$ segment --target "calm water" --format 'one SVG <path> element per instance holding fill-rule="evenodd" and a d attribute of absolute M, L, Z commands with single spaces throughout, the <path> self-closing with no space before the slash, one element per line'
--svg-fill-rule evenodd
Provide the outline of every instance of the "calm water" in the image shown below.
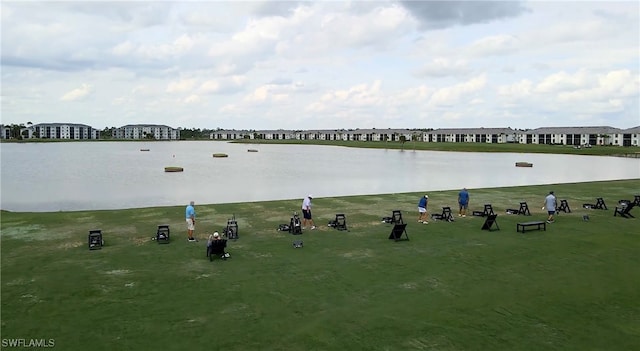
<path fill-rule="evenodd" d="M 93 142 L 1 144 L 1 209 L 15 211 L 45 211 L 130 208 L 182 205 L 194 200 L 197 204 L 242 202 L 301 198 L 310 192 L 316 197 L 441 190 L 451 189 L 542 184 L 640 178 L 640 160 L 611 157 L 498 153 L 467 153 L 366 149 L 303 145 L 262 145 L 232 144 L 218 141 L 184 142 Z M 183 173 L 164 173 L 164 166 L 179 166 L 185 168 Z M 513 165 L 519 161 L 533 162 L 534 168 L 518 168 Z M 213 158 L 212 153 L 227 153 L 229 158 Z M 150 148 L 149 152 L 141 152 L 140 148 Z M 255 148 L 260 152 L 246 152 Z"/>

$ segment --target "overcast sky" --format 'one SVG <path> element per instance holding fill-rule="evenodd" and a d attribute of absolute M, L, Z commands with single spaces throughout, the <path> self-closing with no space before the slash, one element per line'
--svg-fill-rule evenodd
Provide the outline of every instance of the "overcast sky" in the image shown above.
<path fill-rule="evenodd" d="M 290 1 L 276 2 L 165 1 L 57 2 L 1 1 L 2 51 L 2 123 L 82 123 L 98 128 L 136 124 L 165 124 L 175 128 L 274 129 L 406 128 L 594 126 L 632 127 L 640 125 L 640 2 L 592 1 L 523 2 L 437 1 L 323 2 Z"/>

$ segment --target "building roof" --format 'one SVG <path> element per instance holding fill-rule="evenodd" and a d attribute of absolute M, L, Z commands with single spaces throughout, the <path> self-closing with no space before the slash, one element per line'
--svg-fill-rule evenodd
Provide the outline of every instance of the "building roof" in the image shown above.
<path fill-rule="evenodd" d="M 433 135 L 442 134 L 511 134 L 515 132 L 513 129 L 509 128 L 448 128 L 444 129 L 438 129 L 431 131 L 425 133 L 430 134 L 435 134 Z"/>
<path fill-rule="evenodd" d="M 525 134 L 616 134 L 621 133 L 621 129 L 608 126 L 585 126 L 583 127 L 543 127 L 535 129 L 525 132 Z"/>
<path fill-rule="evenodd" d="M 633 134 L 640 133 L 640 126 L 635 126 L 637 127 L 634 127 L 622 130 L 623 133 L 628 134 Z"/>
<path fill-rule="evenodd" d="M 166 125 L 148 124 L 130 124 L 126 125 L 119 128 L 136 128 L 134 127 L 143 128 L 165 128 L 176 129 L 174 128 Z"/>
<path fill-rule="evenodd" d="M 32 125 L 32 127 L 43 126 L 77 126 L 91 128 L 94 128 L 88 125 L 76 123 L 38 123 L 40 124 L 36 124 Z"/>

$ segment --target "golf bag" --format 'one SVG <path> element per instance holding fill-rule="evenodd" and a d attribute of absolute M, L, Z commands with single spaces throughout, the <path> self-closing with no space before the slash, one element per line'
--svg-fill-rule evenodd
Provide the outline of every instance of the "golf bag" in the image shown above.
<path fill-rule="evenodd" d="M 223 230 L 223 234 L 225 238 L 236 240 L 238 239 L 238 225 L 234 215 L 229 220 L 228 218 L 227 225 Z"/>
<path fill-rule="evenodd" d="M 289 231 L 292 235 L 297 235 L 302 234 L 302 224 L 300 219 L 297 213 L 295 212 L 294 211 L 292 219 L 290 220 Z"/>

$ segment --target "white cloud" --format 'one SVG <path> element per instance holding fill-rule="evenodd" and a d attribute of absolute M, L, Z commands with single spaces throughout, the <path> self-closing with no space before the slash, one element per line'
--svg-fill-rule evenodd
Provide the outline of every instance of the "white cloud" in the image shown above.
<path fill-rule="evenodd" d="M 196 79 L 181 79 L 183 80 L 169 82 L 167 86 L 166 91 L 168 93 L 177 93 L 188 92 L 192 90 L 196 84 Z"/>
<path fill-rule="evenodd" d="M 498 87 L 498 95 L 514 98 L 525 98 L 531 95 L 533 87 L 533 83 L 525 78 L 524 80 L 517 82 L 513 84 Z"/>
<path fill-rule="evenodd" d="M 184 99 L 183 102 L 187 104 L 200 103 L 202 100 L 198 95 L 192 94 Z"/>
<path fill-rule="evenodd" d="M 583 81 L 581 85 L 573 87 L 575 89 L 567 89 L 559 93 L 557 99 L 562 102 L 585 103 L 591 101 L 597 101 L 614 106 L 622 107 L 623 103 L 621 99 L 639 95 L 639 76 L 632 76 L 631 72 L 627 70 L 621 71 L 614 71 L 599 75 L 593 75 Z"/>
<path fill-rule="evenodd" d="M 487 82 L 487 79 L 485 75 L 480 75 L 462 83 L 436 90 L 431 96 L 427 105 L 431 107 L 444 106 L 449 106 L 461 102 L 462 99 L 484 88 Z"/>
<path fill-rule="evenodd" d="M 88 84 L 81 84 L 83 85 L 79 88 L 74 89 L 64 94 L 60 99 L 60 100 L 65 101 L 76 101 L 83 100 L 93 93 L 93 88 L 92 86 Z"/>
<path fill-rule="evenodd" d="M 130 54 L 135 48 L 134 44 L 127 40 L 127 41 L 121 43 L 112 48 L 112 53 L 117 56 L 125 56 Z"/>
<path fill-rule="evenodd" d="M 569 74 L 565 72 L 561 72 L 553 74 L 545 78 L 543 81 L 536 85 L 535 90 L 538 93 L 557 93 L 561 91 L 576 89 L 586 84 L 588 77 L 585 71 L 579 71 L 574 74 Z"/>
<path fill-rule="evenodd" d="M 245 102 L 254 103 L 277 102 L 282 102 L 289 99 L 289 93 L 277 86 L 273 85 L 263 85 L 254 90 L 251 94 L 245 96 L 244 100 Z"/>
<path fill-rule="evenodd" d="M 210 94 L 211 93 L 222 93 L 220 94 L 239 92 L 245 86 L 247 82 L 247 77 L 240 75 L 235 75 L 237 76 L 223 77 L 216 79 L 204 81 L 200 86 L 199 89 L 202 93 Z"/>
<path fill-rule="evenodd" d="M 346 90 L 338 90 L 327 93 L 322 96 L 321 101 L 324 103 L 338 103 L 344 105 L 352 106 L 356 107 L 361 106 L 371 106 L 379 103 L 384 99 L 380 89 L 381 87 L 381 81 L 377 80 L 370 85 L 362 84 L 354 86 Z"/>
<path fill-rule="evenodd" d="M 482 56 L 504 55 L 513 53 L 520 49 L 520 41 L 516 37 L 509 35 L 497 35 L 495 36 L 485 37 L 478 40 L 471 44 L 469 48 L 469 53 L 473 55 Z"/>
<path fill-rule="evenodd" d="M 350 128 L 490 126 L 503 123 L 507 115 L 515 128 L 538 127 L 540 123 L 565 125 L 609 123 L 623 128 L 638 125 L 640 60 L 640 3 L 632 2 L 561 2 L 493 3 L 489 7 L 471 2 L 388 2 L 184 2 L 180 3 L 114 2 L 5 2 L 1 3 L 3 118 L 4 123 L 49 122 L 65 115 L 65 122 L 102 123 L 98 128 L 131 122 L 209 128 Z M 91 104 L 59 104 L 91 97 Z M 29 94 L 31 87 L 38 87 L 39 94 Z"/>
<path fill-rule="evenodd" d="M 465 75 L 469 73 L 470 69 L 466 60 L 460 59 L 451 59 L 443 57 L 435 58 L 430 62 L 426 64 L 418 71 L 418 75 L 423 76 L 437 77 L 458 76 Z"/>

